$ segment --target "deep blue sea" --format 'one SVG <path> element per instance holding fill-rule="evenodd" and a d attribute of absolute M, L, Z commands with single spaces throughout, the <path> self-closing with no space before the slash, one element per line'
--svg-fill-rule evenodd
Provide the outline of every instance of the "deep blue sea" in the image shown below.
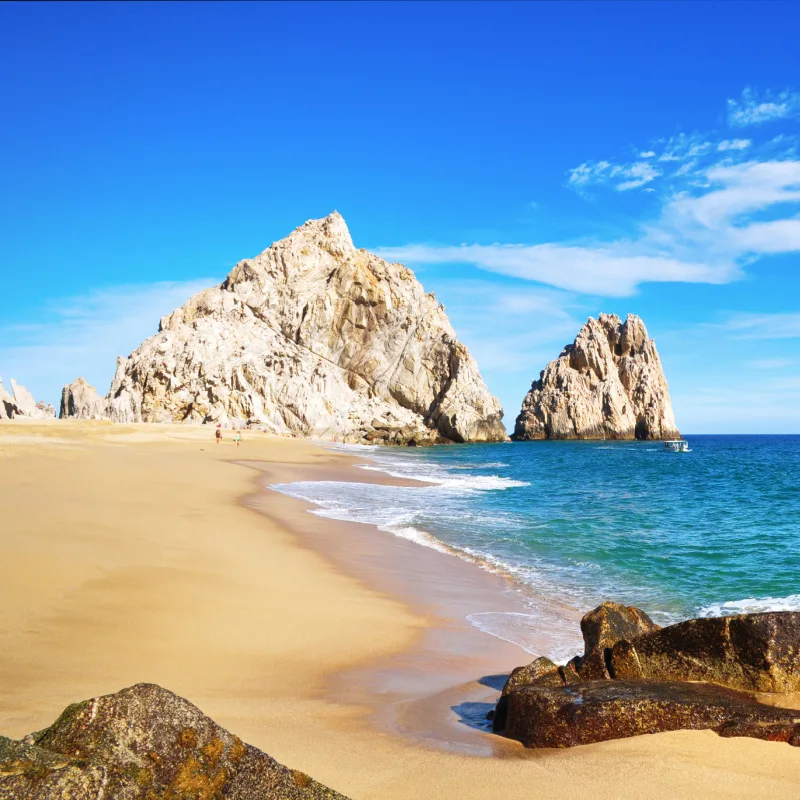
<path fill-rule="evenodd" d="M 534 597 L 549 596 L 582 612 L 607 599 L 638 605 L 662 624 L 689 617 L 774 609 L 800 609 L 800 436 L 697 436 L 688 436 L 690 453 L 667 453 L 660 442 L 577 442 L 555 441 L 413 448 L 348 447 L 350 454 L 362 454 L 375 462 L 370 468 L 427 482 L 422 489 L 348 483 L 308 482 L 283 485 L 280 490 L 320 505 L 318 513 L 335 518 L 375 523 L 385 533 L 402 536 L 511 575 Z M 490 632 L 515 641 L 517 635 L 510 629 Z"/>

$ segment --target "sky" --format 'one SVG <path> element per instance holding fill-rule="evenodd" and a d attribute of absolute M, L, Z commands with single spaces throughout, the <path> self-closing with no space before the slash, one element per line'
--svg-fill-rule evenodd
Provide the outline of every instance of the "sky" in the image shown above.
<path fill-rule="evenodd" d="M 158 319 L 309 219 L 341 211 L 356 244 L 408 265 L 445 305 L 456 332 L 471 350 L 491 391 L 502 401 L 510 428 L 532 380 L 575 336 L 588 315 L 637 313 L 657 342 L 680 430 L 685 433 L 800 433 L 800 54 L 796 40 L 800 11 L 798 3 L 410 2 L 240 3 L 0 3 L 0 327 L 0 378 L 15 378 L 39 397 L 57 405 L 61 386 L 80 375 L 107 392 L 118 355 L 126 355 L 157 330 Z"/>

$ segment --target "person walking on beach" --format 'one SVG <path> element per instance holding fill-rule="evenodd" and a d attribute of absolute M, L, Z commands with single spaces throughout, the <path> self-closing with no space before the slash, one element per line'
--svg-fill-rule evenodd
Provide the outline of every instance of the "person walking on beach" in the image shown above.
<path fill-rule="evenodd" d="M 216 444 L 219 444 L 222 439 L 222 435 L 221 426 L 218 425 L 216 429 L 215 436 Z"/>
<path fill-rule="evenodd" d="M 240 431 L 237 430 L 234 440 L 237 448 L 238 448 L 242 439 Z"/>

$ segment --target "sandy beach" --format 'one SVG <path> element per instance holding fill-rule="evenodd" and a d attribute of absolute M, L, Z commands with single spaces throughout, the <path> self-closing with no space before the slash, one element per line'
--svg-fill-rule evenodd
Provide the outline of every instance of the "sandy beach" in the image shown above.
<path fill-rule="evenodd" d="M 709 731 L 666 733 L 559 751 L 534 751 L 465 726 L 453 710 L 497 694 L 477 680 L 532 660 L 523 650 L 479 632 L 462 619 L 467 612 L 514 609 L 516 601 L 503 580 L 471 565 L 362 525 L 348 525 L 309 515 L 305 504 L 264 488 L 271 483 L 303 479 L 385 480 L 382 476 L 354 469 L 352 458 L 304 441 L 248 434 L 238 450 L 229 437 L 216 446 L 210 428 L 77 422 L 11 422 L 0 424 L 0 547 L 0 734 L 16 738 L 49 725 L 67 704 L 144 681 L 157 683 L 192 701 L 219 723 L 289 766 L 297 768 L 354 799 L 529 797 L 662 798 L 797 798 L 800 794 L 800 751 L 789 746 L 748 739 L 722 739 Z"/>

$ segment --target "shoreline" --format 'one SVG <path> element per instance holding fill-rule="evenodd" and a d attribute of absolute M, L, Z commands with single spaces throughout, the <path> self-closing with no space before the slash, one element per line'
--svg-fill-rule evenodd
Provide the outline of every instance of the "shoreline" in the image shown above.
<path fill-rule="evenodd" d="M 371 723 L 381 730 L 438 749 L 478 756 L 519 757 L 517 744 L 489 732 L 485 714 L 493 708 L 509 670 L 533 660 L 536 655 L 471 623 L 466 616 L 485 614 L 519 614 L 533 617 L 529 603 L 538 601 L 550 617 L 559 617 L 577 630 L 580 616 L 575 610 L 522 593 L 512 579 L 452 553 L 440 551 L 380 529 L 375 524 L 332 519 L 312 513 L 320 507 L 271 487 L 301 481 L 347 481 L 369 485 L 428 486 L 428 482 L 397 478 L 384 471 L 359 469 L 358 465 L 371 458 L 337 453 L 320 444 L 335 464 L 304 465 L 289 472 L 257 462 L 241 462 L 258 470 L 267 480 L 259 480 L 261 490 L 243 500 L 246 507 L 257 510 L 294 534 L 301 545 L 323 555 L 336 568 L 374 592 L 401 602 L 426 623 L 408 648 L 332 676 L 326 694 L 331 700 L 367 709 Z M 536 650 L 536 639 L 529 646 Z"/>
<path fill-rule="evenodd" d="M 89 423 L 20 424 L 0 423 L 0 483 L 6 492 L 0 570 L 4 601 L 0 613 L 0 735 L 18 737 L 51 724 L 66 705 L 143 681 L 152 681 L 190 700 L 218 723 L 290 767 L 300 770 L 355 800 L 405 800 L 409 797 L 479 800 L 498 792 L 509 798 L 526 798 L 533 792 L 559 800 L 590 794 L 601 800 L 689 798 L 796 798 L 800 787 L 800 752 L 786 745 L 748 739 L 722 739 L 708 731 L 680 731 L 555 751 L 531 751 L 508 739 L 501 742 L 509 757 L 479 759 L 469 752 L 436 747 L 441 731 L 430 731 L 428 747 L 408 736 L 388 734 L 369 707 L 352 703 L 337 682 L 415 648 L 436 621 L 418 614 L 384 583 L 380 593 L 350 575 L 289 530 L 243 504 L 266 480 L 243 461 L 261 461 L 285 475 L 308 467 L 345 469 L 346 459 L 305 441 L 248 435 L 241 449 L 215 446 L 208 431 L 180 426 L 106 426 Z M 477 684 L 456 695 L 428 693 L 420 705 L 404 704 L 402 722 L 418 734 L 418 719 L 472 701 L 469 692 L 488 688 Z M 445 558 L 483 578 L 501 578 L 386 533 L 381 539 L 409 547 Z M 472 628 L 472 635 L 488 642 L 488 662 L 509 646 Z M 333 522 L 294 508 L 295 519 L 319 521 L 330 533 Z M 342 556 L 355 561 L 355 535 L 343 542 Z M 419 677 L 427 679 L 441 664 L 417 664 Z M 452 668 L 461 676 L 477 662 L 459 659 Z M 360 555 L 365 572 L 374 564 L 369 548 Z M 273 506 L 287 496 L 261 490 Z M 512 662 L 527 660 L 513 651 Z"/>

